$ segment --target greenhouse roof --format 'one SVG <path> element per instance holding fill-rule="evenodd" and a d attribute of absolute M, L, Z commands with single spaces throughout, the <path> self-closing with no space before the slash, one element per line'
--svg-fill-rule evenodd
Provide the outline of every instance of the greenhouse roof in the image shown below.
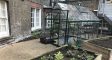
<path fill-rule="evenodd" d="M 69 5 L 71 4 L 58 3 L 59 7 L 63 10 L 69 10 L 68 16 L 69 18 L 69 20 L 75 21 L 73 20 L 78 21 L 84 21 L 82 20 L 87 21 L 93 20 L 91 21 L 95 20 L 93 21 L 99 21 L 99 20 L 95 14 L 86 7 L 79 6 Z"/>

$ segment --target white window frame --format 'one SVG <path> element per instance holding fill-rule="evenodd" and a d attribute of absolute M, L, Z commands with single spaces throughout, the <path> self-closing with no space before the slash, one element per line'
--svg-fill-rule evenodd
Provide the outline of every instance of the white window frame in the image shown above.
<path fill-rule="evenodd" d="M 50 13 L 48 14 L 46 20 L 47 18 L 46 23 L 46 28 L 50 28 L 51 26 L 51 20 L 48 19 L 51 19 L 51 13 Z"/>
<path fill-rule="evenodd" d="M 58 0 L 61 1 L 67 1 L 65 0 Z"/>
<path fill-rule="evenodd" d="M 34 22 L 34 27 L 31 27 L 31 30 L 34 31 L 38 29 L 41 29 L 41 9 L 33 8 L 31 9 L 35 9 L 34 12 L 34 16 L 31 16 L 31 18 L 34 17 L 34 21 L 33 24 Z M 39 11 L 39 18 L 38 16 L 39 20 L 38 22 L 39 24 L 37 27 L 37 21 L 36 23 L 37 19 L 36 13 L 38 9 Z M 31 13 L 32 15 L 32 10 Z M 31 23 L 32 25 L 32 22 Z"/>
<path fill-rule="evenodd" d="M 46 28 L 50 28 L 51 26 L 51 20 L 47 20 Z"/>
<path fill-rule="evenodd" d="M 0 1 L 1 2 L 5 2 L 5 16 L 0 16 L 0 19 L 5 19 L 6 25 L 6 31 L 1 31 L 0 34 L 0 38 L 7 37 L 9 37 L 9 28 L 8 17 L 7 4 L 7 2 L 5 1 Z M 3 9 L 1 8 L 0 8 L 1 10 Z"/>

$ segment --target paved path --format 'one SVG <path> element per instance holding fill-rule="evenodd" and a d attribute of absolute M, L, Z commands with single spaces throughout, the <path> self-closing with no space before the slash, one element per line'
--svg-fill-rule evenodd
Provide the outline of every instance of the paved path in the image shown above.
<path fill-rule="evenodd" d="M 55 49 L 56 47 L 52 45 L 48 44 L 46 45 L 39 43 L 39 40 L 29 40 L 31 41 L 27 41 L 13 44 L 14 45 L 5 46 L 7 47 L 0 48 L 0 60 L 30 60 L 37 57 L 38 56 L 47 52 Z"/>

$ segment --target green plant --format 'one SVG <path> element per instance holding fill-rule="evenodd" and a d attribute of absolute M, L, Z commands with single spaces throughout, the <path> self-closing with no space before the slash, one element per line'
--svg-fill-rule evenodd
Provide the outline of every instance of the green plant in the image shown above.
<path fill-rule="evenodd" d="M 54 57 L 51 55 L 50 55 L 46 58 L 49 60 L 54 60 Z"/>
<path fill-rule="evenodd" d="M 68 57 L 72 57 L 75 56 L 73 52 L 70 50 L 69 49 L 66 53 L 67 58 Z"/>
<path fill-rule="evenodd" d="M 69 60 L 76 60 L 76 58 L 72 58 Z"/>
<path fill-rule="evenodd" d="M 94 58 L 94 56 L 88 55 L 87 58 L 87 60 L 93 60 Z"/>
<path fill-rule="evenodd" d="M 64 56 L 60 51 L 56 53 L 55 56 L 55 60 L 63 60 Z"/>
<path fill-rule="evenodd" d="M 46 58 L 47 57 L 43 56 L 42 55 L 41 60 L 46 60 Z"/>
<path fill-rule="evenodd" d="M 36 31 L 32 32 L 32 37 L 35 38 L 39 38 L 42 31 L 40 30 L 38 31 Z"/>

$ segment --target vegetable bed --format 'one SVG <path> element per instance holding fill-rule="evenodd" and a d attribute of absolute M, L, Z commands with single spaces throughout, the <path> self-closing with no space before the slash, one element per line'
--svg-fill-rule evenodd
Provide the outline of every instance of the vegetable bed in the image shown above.
<path fill-rule="evenodd" d="M 74 47 L 70 47 L 67 46 L 63 47 L 62 47 L 55 50 L 42 55 L 43 56 L 40 56 L 32 60 L 93 60 L 97 57 L 96 56 L 94 53 L 81 49 L 75 49 Z"/>
<path fill-rule="evenodd" d="M 107 38 L 103 37 L 105 38 L 101 38 L 98 40 L 92 40 L 87 42 L 100 46 L 105 48 L 109 48 L 112 49 L 112 37 L 105 37 Z"/>

